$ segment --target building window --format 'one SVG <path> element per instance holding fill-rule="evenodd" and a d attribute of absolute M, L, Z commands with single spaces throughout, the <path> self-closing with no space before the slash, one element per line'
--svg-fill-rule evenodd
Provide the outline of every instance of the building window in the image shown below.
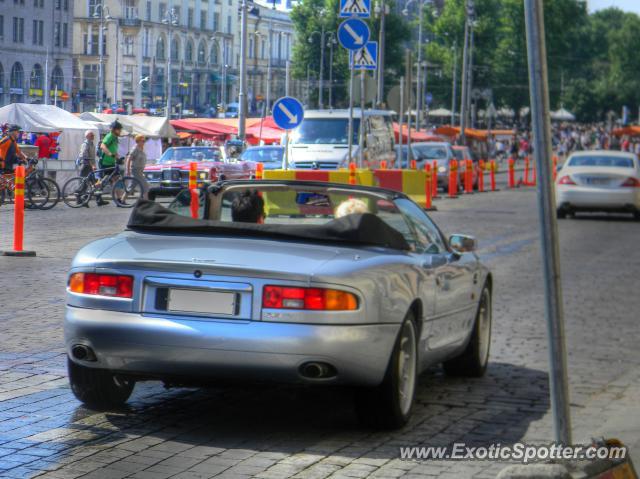
<path fill-rule="evenodd" d="M 172 9 L 174 13 L 178 23 L 181 23 L 181 11 L 180 7 L 176 6 L 174 7 L 172 7 Z"/>
<path fill-rule="evenodd" d="M 214 11 L 213 18 L 212 30 L 217 32 L 219 28 L 219 13 Z"/>
<path fill-rule="evenodd" d="M 192 28 L 193 26 L 194 14 L 194 10 L 191 8 L 190 7 L 187 11 L 187 24 L 188 28 Z"/>
<path fill-rule="evenodd" d="M 248 58 L 253 58 L 254 56 L 254 38 L 252 37 L 249 38 L 248 54 Z"/>
<path fill-rule="evenodd" d="M 227 16 L 227 26 L 226 33 L 231 34 L 232 32 L 232 20 L 231 16 Z"/>
<path fill-rule="evenodd" d="M 150 0 L 147 0 L 146 3 L 145 16 L 145 20 L 147 21 L 151 21 L 152 9 L 152 4 Z"/>
<path fill-rule="evenodd" d="M 54 46 L 59 47 L 61 43 L 61 23 L 59 22 L 55 22 L 54 27 Z"/>
<path fill-rule="evenodd" d="M 25 0 L 14 0 L 14 5 L 25 5 Z"/>
<path fill-rule="evenodd" d="M 102 0 L 89 0 L 88 7 L 88 13 L 89 17 L 95 17 L 100 15 L 101 14 L 101 10 Z"/>
<path fill-rule="evenodd" d="M 213 42 L 210 53 L 210 63 L 216 66 L 219 62 L 219 47 L 217 42 Z"/>
<path fill-rule="evenodd" d="M 40 90 L 44 88 L 44 74 L 41 65 L 35 64 L 31 73 L 30 80 L 30 85 L 29 85 L 31 89 L 38 89 Z"/>
<path fill-rule="evenodd" d="M 159 21 L 162 22 L 166 17 L 166 4 L 164 3 L 159 3 Z"/>
<path fill-rule="evenodd" d="M 171 60 L 175 62 L 179 61 L 179 50 L 180 46 L 179 41 L 177 37 L 174 37 L 172 41 L 171 40 L 171 45 L 170 52 Z"/>
<path fill-rule="evenodd" d="M 261 53 L 260 55 L 262 59 L 265 59 L 266 44 L 266 40 L 263 39 L 261 42 Z"/>
<path fill-rule="evenodd" d="M 62 3 L 61 0 L 55 0 L 55 8 L 56 10 L 60 10 L 61 8 Z"/>
<path fill-rule="evenodd" d="M 150 57 L 150 48 L 151 36 L 149 28 L 145 28 L 143 34 L 143 57 L 147 58 Z"/>
<path fill-rule="evenodd" d="M 24 43 L 24 18 L 17 17 L 13 17 L 13 43 Z"/>
<path fill-rule="evenodd" d="M 185 61 L 189 63 L 193 62 L 193 44 L 191 41 L 187 41 L 185 52 Z"/>
<path fill-rule="evenodd" d="M 129 91 L 129 92 L 133 91 L 133 83 L 134 65 L 125 65 L 123 73 L 123 91 Z"/>
<path fill-rule="evenodd" d="M 62 46 L 66 48 L 67 46 L 68 48 L 68 23 L 63 23 L 62 28 L 63 26 L 62 33 Z"/>
<path fill-rule="evenodd" d="M 200 17 L 200 29 L 202 30 L 206 30 L 207 18 L 207 10 L 201 10 Z"/>
<path fill-rule="evenodd" d="M 98 77 L 99 65 L 91 64 L 84 64 L 83 68 L 82 89 L 86 91 L 87 93 L 90 92 L 92 93 L 97 92 L 98 82 Z"/>
<path fill-rule="evenodd" d="M 143 95 L 148 96 L 150 92 L 151 76 L 150 67 L 144 65 L 141 69 L 141 76 L 140 80 L 141 84 L 141 90 Z"/>
<path fill-rule="evenodd" d="M 63 3 L 63 9 L 64 11 L 68 11 L 69 9 L 69 0 L 64 0 Z"/>
<path fill-rule="evenodd" d="M 163 37 L 159 37 L 157 42 L 156 49 L 156 59 L 159 60 L 165 60 L 166 58 L 166 52 L 165 41 Z"/>
<path fill-rule="evenodd" d="M 17 61 L 13 66 L 11 72 L 10 83 L 10 87 L 17 89 L 22 89 L 24 85 L 23 86 L 24 77 L 24 73 L 22 65 Z"/>
<path fill-rule="evenodd" d="M 197 57 L 197 63 L 200 65 L 204 65 L 206 62 L 206 46 L 204 41 L 200 41 L 198 48 Z"/>
<path fill-rule="evenodd" d="M 131 35 L 125 35 L 124 38 L 124 46 L 123 55 L 128 56 L 134 56 L 134 37 Z"/>
<path fill-rule="evenodd" d="M 53 71 L 51 80 L 51 89 L 56 89 L 56 88 L 60 91 L 64 90 L 64 75 L 59 65 L 56 65 Z"/>
<path fill-rule="evenodd" d="M 33 20 L 33 24 L 32 39 L 34 45 L 43 45 L 43 35 L 44 21 L 40 20 Z"/>

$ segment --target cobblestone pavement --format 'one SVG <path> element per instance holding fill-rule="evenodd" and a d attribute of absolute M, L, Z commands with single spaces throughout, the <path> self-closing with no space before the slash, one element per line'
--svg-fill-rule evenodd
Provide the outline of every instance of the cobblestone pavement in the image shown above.
<path fill-rule="evenodd" d="M 396 432 L 378 433 L 358 427 L 349 392 L 343 390 L 253 386 L 210 389 L 165 389 L 158 383 L 138 384 L 126 410 L 114 412 L 91 412 L 74 399 L 67 385 L 62 330 L 66 270 L 75 251 L 87 241 L 121 231 L 130 212 L 112 207 L 71 210 L 60 205 L 50 212 L 27 212 L 26 247 L 37 251 L 37 258 L 0 258 L 0 478 L 167 478 L 194 479 L 214 477 L 237 478 L 441 477 L 445 478 L 492 478 L 505 464 L 486 462 L 407 461 L 399 458 L 399 446 L 445 445 L 457 440 L 472 445 L 520 441 L 549 442 L 552 437 L 547 375 L 547 356 L 535 193 L 529 189 L 438 201 L 438 211 L 431 214 L 446 232 L 468 232 L 479 237 L 481 255 L 494 272 L 495 284 L 492 360 L 486 377 L 474 380 L 446 378 L 437 367 L 422 376 L 417 394 L 417 406 L 410 424 Z M 598 435 L 618 437 L 640 450 L 640 416 L 637 404 L 640 393 L 640 371 L 638 277 L 640 258 L 637 246 L 640 224 L 623 218 L 592 217 L 560 222 L 573 427 L 576 442 Z M 10 247 L 12 207 L 0 207 L 0 248 Z"/>

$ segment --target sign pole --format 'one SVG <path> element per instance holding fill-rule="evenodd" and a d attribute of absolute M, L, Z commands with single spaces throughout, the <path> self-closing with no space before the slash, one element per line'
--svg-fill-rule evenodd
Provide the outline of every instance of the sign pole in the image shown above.
<path fill-rule="evenodd" d="M 352 162 L 353 134 L 353 101 L 354 85 L 353 87 L 354 79 L 354 73 L 353 64 L 350 58 L 350 69 L 349 92 L 349 108 L 348 131 L 348 156 L 349 162 Z"/>
<path fill-rule="evenodd" d="M 404 105 L 404 76 L 400 76 L 400 91 L 399 126 L 399 135 L 398 140 L 400 153 L 399 154 L 397 167 L 402 169 L 402 157 L 403 135 L 403 127 Z"/>
<path fill-rule="evenodd" d="M 284 166 L 283 168 L 285 171 L 288 170 L 289 160 L 289 138 L 290 130 L 286 129 L 288 130 L 285 130 L 285 147 Z"/>
<path fill-rule="evenodd" d="M 365 72 L 366 71 L 362 70 L 360 76 L 360 110 L 359 145 L 359 167 L 362 168 L 364 167 L 364 149 L 365 137 L 364 120 L 365 98 Z"/>
<path fill-rule="evenodd" d="M 525 0 L 524 4 L 527 48 L 529 68 L 531 109 L 531 117 L 533 133 L 533 151 L 539 174 L 538 204 L 541 233 L 541 250 L 544 276 L 545 298 L 545 312 L 549 341 L 550 391 L 554 425 L 555 441 L 564 445 L 571 445 L 571 429 L 567 369 L 566 346 L 564 328 L 564 316 L 561 284 L 560 261 L 555 199 L 553 189 L 551 164 L 549 160 L 552 156 L 550 124 L 548 77 L 546 55 L 543 0 Z"/>

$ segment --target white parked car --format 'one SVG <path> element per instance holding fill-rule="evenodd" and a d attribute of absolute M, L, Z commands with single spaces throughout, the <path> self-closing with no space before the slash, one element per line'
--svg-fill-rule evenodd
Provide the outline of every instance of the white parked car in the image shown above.
<path fill-rule="evenodd" d="M 582 211 L 623 212 L 631 213 L 640 220 L 640 169 L 638 159 L 635 154 L 625 152 L 609 151 L 583 151 L 572 154 L 565 163 L 558 173 L 556 183 L 556 198 L 558 218 L 564 218 L 569 214 Z"/>

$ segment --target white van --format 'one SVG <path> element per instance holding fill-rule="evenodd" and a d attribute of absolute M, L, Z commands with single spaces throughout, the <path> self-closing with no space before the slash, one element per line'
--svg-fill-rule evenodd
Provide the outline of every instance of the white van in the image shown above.
<path fill-rule="evenodd" d="M 289 148 L 289 163 L 291 168 L 302 169 L 329 169 L 346 168 L 349 162 L 348 153 L 348 126 L 349 110 L 314 110 L 306 111 L 302 123 L 290 133 Z M 391 165 L 395 158 L 392 112 L 381 110 L 364 110 L 364 117 L 365 138 L 364 147 L 364 156 L 365 164 L 372 168 L 377 168 L 382 160 Z M 358 159 L 358 150 L 360 126 L 360 109 L 354 108 L 352 157 L 354 161 Z"/>

